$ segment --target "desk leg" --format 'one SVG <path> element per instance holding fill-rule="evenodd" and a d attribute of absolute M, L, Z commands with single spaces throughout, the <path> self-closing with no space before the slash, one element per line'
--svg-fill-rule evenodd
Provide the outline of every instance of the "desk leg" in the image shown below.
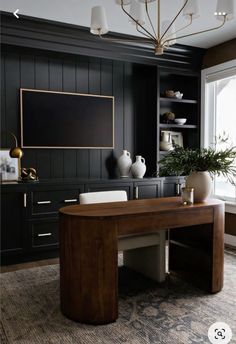
<path fill-rule="evenodd" d="M 214 208 L 214 213 L 213 236 L 213 246 L 212 269 L 212 288 L 211 292 L 214 293 L 218 292 L 222 289 L 223 285 L 224 263 L 224 234 L 225 216 L 224 205 L 220 205 Z"/>
<path fill-rule="evenodd" d="M 191 227 L 180 228 L 171 230 L 170 251 L 170 270 L 177 273 L 182 278 L 199 287 L 213 293 L 219 292 L 223 286 L 224 247 L 224 207 L 222 204 L 214 207 L 213 212 L 213 223 L 199 225 Z"/>
<path fill-rule="evenodd" d="M 61 309 L 63 314 L 72 319 L 83 323 L 96 324 L 104 324 L 112 322 L 116 320 L 118 316 L 118 303 L 117 280 L 118 270 L 116 222 L 109 220 L 82 220 L 74 216 L 60 214 L 60 277 Z"/>

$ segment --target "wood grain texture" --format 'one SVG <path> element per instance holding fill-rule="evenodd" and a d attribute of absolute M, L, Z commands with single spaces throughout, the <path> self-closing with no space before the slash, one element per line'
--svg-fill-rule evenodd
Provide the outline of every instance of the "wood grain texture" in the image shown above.
<path fill-rule="evenodd" d="M 214 214 L 213 233 L 213 239 L 212 237 L 213 245 L 213 250 L 212 273 L 212 293 L 217 292 L 222 289 L 223 285 L 223 281 L 224 259 L 224 235 L 225 213 L 225 209 L 224 204 L 220 204 L 216 207 L 214 207 Z"/>
<path fill-rule="evenodd" d="M 225 233 L 231 235 L 236 236 L 236 214 L 229 213 L 225 213 Z"/>
<path fill-rule="evenodd" d="M 202 281 L 209 292 L 214 293 L 220 291 L 223 285 L 223 267 L 224 203 L 218 200 L 214 200 L 189 206 L 183 206 L 179 197 L 166 198 L 97 204 L 69 206 L 60 209 L 60 253 L 61 275 L 61 305 L 63 313 L 70 318 L 82 322 L 94 324 L 105 324 L 116 320 L 118 312 L 117 297 L 117 241 L 119 236 L 132 235 L 169 229 L 173 229 L 178 235 L 185 227 L 195 235 L 194 245 L 179 242 L 178 237 L 174 239 L 180 249 L 172 251 L 170 259 L 178 263 L 173 265 L 174 269 L 179 268 L 181 264 L 187 267 L 186 271 L 191 276 L 196 276 Z M 183 249 L 187 248 L 192 254 L 187 256 L 192 261 L 188 264 L 182 264 L 186 261 Z M 208 238 L 208 246 L 200 242 L 204 237 Z M 203 225 L 203 231 L 198 229 L 199 225 Z"/>
<path fill-rule="evenodd" d="M 115 222 L 109 219 L 102 222 L 92 221 L 94 220 L 85 221 L 77 217 L 60 214 L 60 280 L 61 302 L 62 312 L 71 319 L 85 323 L 96 324 L 104 324 L 110 322 L 115 321 L 118 316 L 117 275 L 117 236 Z"/>
<path fill-rule="evenodd" d="M 218 45 L 207 49 L 203 58 L 203 62 L 202 69 L 208 68 L 234 59 L 236 58 L 236 38 Z"/>

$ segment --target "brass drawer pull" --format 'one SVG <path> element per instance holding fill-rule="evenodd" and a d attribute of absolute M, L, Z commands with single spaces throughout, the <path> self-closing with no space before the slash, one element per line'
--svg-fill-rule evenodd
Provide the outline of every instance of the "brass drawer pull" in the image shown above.
<path fill-rule="evenodd" d="M 53 234 L 51 233 L 40 233 L 36 235 L 39 237 L 43 237 L 50 236 Z"/>
<path fill-rule="evenodd" d="M 40 205 L 47 204 L 51 204 L 51 201 L 37 201 L 37 204 Z"/>
<path fill-rule="evenodd" d="M 25 209 L 27 206 L 27 195 L 28 194 L 24 193 L 23 198 L 23 205 Z"/>
<path fill-rule="evenodd" d="M 139 197 L 139 188 L 137 185 L 135 188 L 135 199 L 138 199 Z"/>
<path fill-rule="evenodd" d="M 65 198 L 64 203 L 69 203 L 76 202 L 79 200 L 77 199 L 66 199 Z"/>

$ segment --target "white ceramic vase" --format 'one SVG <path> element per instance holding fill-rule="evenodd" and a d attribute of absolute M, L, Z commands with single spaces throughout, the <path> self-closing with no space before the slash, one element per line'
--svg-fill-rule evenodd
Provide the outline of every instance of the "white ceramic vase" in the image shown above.
<path fill-rule="evenodd" d="M 143 178 L 144 175 L 146 171 L 145 159 L 141 156 L 136 156 L 136 160 L 134 164 L 132 165 L 131 170 L 132 174 L 134 178 Z"/>
<path fill-rule="evenodd" d="M 187 177 L 186 182 L 186 186 L 194 188 L 194 202 L 198 203 L 199 202 L 203 202 L 210 196 L 212 188 L 212 180 L 208 171 L 200 171 L 196 172 L 193 172 Z"/>
<path fill-rule="evenodd" d="M 130 157 L 130 153 L 126 150 L 123 150 L 123 152 L 121 156 L 119 157 L 117 162 L 119 171 L 120 173 L 120 177 L 129 177 L 130 170 L 132 165 L 132 161 Z"/>

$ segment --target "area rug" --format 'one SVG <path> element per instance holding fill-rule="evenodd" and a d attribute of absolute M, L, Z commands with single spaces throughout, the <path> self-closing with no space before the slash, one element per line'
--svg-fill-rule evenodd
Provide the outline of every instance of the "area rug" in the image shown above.
<path fill-rule="evenodd" d="M 63 316 L 60 311 L 59 292 L 59 266 L 55 265 L 40 267 L 1 274 L 1 306 L 2 310 L 1 319 L 1 344 L 20 344 L 140 344 L 190 344 L 209 343 L 207 335 L 209 326 L 216 321 L 222 321 L 228 323 L 233 332 L 233 338 L 230 343 L 236 343 L 236 256 L 233 252 L 225 254 L 225 281 L 223 290 L 218 294 L 210 295 L 176 278 L 172 277 L 168 288 L 153 283 L 137 274 L 133 275 L 121 268 L 119 272 L 119 319 L 114 323 L 101 326 L 92 326 L 80 324 L 72 321 Z"/>

